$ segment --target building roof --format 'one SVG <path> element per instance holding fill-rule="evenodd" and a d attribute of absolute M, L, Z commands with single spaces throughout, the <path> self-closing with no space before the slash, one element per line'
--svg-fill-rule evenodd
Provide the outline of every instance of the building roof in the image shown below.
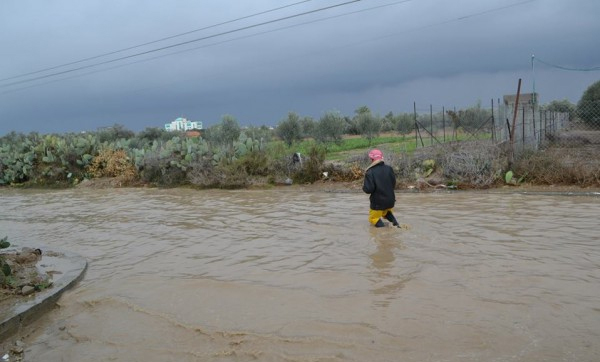
<path fill-rule="evenodd" d="M 536 93 L 523 93 L 519 95 L 519 104 L 532 104 L 534 103 L 534 99 L 539 100 L 539 95 Z M 505 95 L 503 96 L 504 104 L 507 105 L 514 105 L 514 104 L 516 100 L 516 94 L 512 94 L 514 95 Z M 534 97 L 535 94 L 535 99 Z"/>

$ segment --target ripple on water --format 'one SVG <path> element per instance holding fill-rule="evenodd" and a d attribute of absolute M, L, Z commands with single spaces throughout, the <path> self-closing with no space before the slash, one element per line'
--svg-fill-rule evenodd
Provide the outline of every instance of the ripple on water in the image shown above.
<path fill-rule="evenodd" d="M 28 353 L 32 360 L 61 360 L 66 355 L 72 360 L 239 360 L 423 361 L 506 360 L 595 360 L 598 355 L 600 281 L 599 200 L 597 196 L 531 195 L 481 193 L 399 194 L 396 215 L 407 228 L 372 229 L 366 221 L 368 198 L 362 193 L 297 192 L 293 187 L 272 190 L 206 191 L 171 189 L 64 190 L 60 191 L 0 190 L 0 229 L 13 240 L 59 247 L 85 256 L 90 264 L 84 280 L 60 299 L 60 307 L 38 322 L 42 332 L 28 338 Z"/>

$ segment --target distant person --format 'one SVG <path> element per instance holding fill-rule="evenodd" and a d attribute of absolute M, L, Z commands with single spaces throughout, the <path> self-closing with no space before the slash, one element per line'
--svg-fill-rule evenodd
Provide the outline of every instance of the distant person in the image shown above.
<path fill-rule="evenodd" d="M 292 158 L 292 162 L 293 164 L 297 164 L 297 163 L 301 165 L 302 161 L 301 158 L 301 154 L 297 152 L 293 154 Z"/>
<path fill-rule="evenodd" d="M 373 149 L 368 155 L 372 162 L 366 170 L 363 185 L 363 191 L 370 195 L 370 201 L 369 222 L 376 227 L 385 227 L 382 217 L 391 222 L 394 226 L 399 227 L 399 224 L 392 212 L 392 210 L 395 205 L 395 194 L 394 190 L 396 185 L 396 180 L 394 172 L 391 166 L 385 164 L 383 158 L 383 153 L 377 149 Z"/>

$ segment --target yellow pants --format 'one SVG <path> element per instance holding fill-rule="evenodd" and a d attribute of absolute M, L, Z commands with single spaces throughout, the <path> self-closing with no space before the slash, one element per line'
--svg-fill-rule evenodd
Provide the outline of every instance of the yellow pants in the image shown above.
<path fill-rule="evenodd" d="M 384 219 L 388 212 L 392 212 L 392 211 L 391 207 L 390 209 L 382 210 L 376 210 L 370 209 L 369 214 L 369 222 L 373 225 L 374 225 L 383 217 Z"/>

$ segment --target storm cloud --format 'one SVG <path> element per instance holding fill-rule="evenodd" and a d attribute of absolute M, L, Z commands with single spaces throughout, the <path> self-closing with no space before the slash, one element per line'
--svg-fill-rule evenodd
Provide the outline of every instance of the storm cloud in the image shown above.
<path fill-rule="evenodd" d="M 74 132 L 92 130 L 117 123 L 135 131 L 159 126 L 181 116 L 211 125 L 219 122 L 224 114 L 231 114 L 243 125 L 275 125 L 291 111 L 317 119 L 331 109 L 350 115 L 363 104 L 379 114 L 409 112 L 415 103 L 421 107 L 468 107 L 480 102 L 486 107 L 490 101 L 515 92 L 519 78 L 523 79 L 522 92 L 532 92 L 534 85 L 542 103 L 564 98 L 576 103 L 585 89 L 600 78 L 600 49 L 598 45 L 600 3 L 596 0 L 461 0 L 453 1 L 429 0 L 395 1 L 391 0 L 233 1 L 220 0 L 161 2 L 143 2 L 131 0 L 39 1 L 4 0 L 0 5 L 0 135 L 10 132 Z"/>

